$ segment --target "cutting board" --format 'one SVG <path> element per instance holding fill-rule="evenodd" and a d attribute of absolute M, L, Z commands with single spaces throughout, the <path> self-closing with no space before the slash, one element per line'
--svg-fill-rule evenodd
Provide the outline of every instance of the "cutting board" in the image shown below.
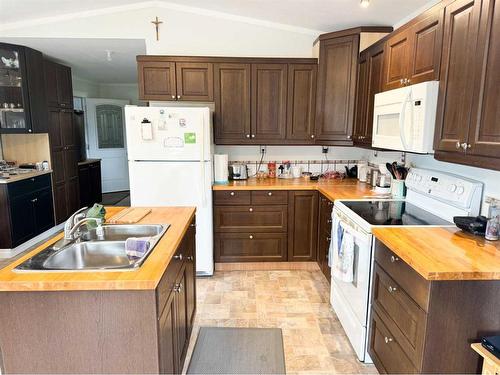
<path fill-rule="evenodd" d="M 133 224 L 138 222 L 148 215 L 152 210 L 148 208 L 134 208 L 130 207 L 120 212 L 108 220 L 107 223 L 112 224 Z"/>

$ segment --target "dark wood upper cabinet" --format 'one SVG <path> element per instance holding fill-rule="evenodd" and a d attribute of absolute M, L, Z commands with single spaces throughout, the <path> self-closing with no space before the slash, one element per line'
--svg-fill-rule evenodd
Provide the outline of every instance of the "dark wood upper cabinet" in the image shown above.
<path fill-rule="evenodd" d="M 491 162 L 500 170 L 500 97 L 499 93 L 500 81 L 500 4 L 495 4 L 495 0 L 484 0 L 482 8 L 477 53 L 475 53 L 475 68 L 472 112 L 468 136 L 467 154 L 473 156 L 479 156 L 487 158 L 497 158 Z"/>
<path fill-rule="evenodd" d="M 252 105 L 251 116 L 251 139 L 257 141 L 268 143 L 276 143 L 276 141 L 284 140 L 286 136 L 286 120 L 287 98 L 287 64 L 252 64 L 252 90 L 251 101 Z"/>
<path fill-rule="evenodd" d="M 365 132 L 366 124 L 368 120 L 367 115 L 368 89 L 368 60 L 369 54 L 368 49 L 360 53 L 358 68 L 357 90 L 356 99 L 356 108 L 355 123 L 353 133 L 353 140 L 355 145 L 364 145 L 364 139 L 363 139 Z"/>
<path fill-rule="evenodd" d="M 200 63 L 178 62 L 176 65 L 177 93 L 177 100 L 196 101 L 213 101 L 213 64 L 209 63 Z"/>
<path fill-rule="evenodd" d="M 386 41 L 384 64 L 384 75 L 383 90 L 389 90 L 426 81 L 435 80 L 439 80 L 439 73 L 441 57 L 441 51 L 443 32 L 443 19 L 444 13 L 442 8 L 432 12 L 425 18 L 411 25 L 399 32 L 397 32 Z"/>
<path fill-rule="evenodd" d="M 166 61 L 138 61 L 138 76 L 139 98 L 143 100 L 158 100 L 165 101 L 176 100 L 176 80 L 175 63 Z"/>
<path fill-rule="evenodd" d="M 316 140 L 323 144 L 352 145 L 352 135 L 354 120 L 354 113 L 356 94 L 356 88 L 359 48 L 359 34 L 320 40 L 320 52 L 317 91 L 316 134 Z"/>
<path fill-rule="evenodd" d="M 317 65 L 307 64 L 289 64 L 288 69 L 288 93 L 286 137 L 288 141 L 297 141 L 301 143 L 314 143 L 315 136 L 314 132 L 316 103 L 316 87 Z"/>
<path fill-rule="evenodd" d="M 250 139 L 251 130 L 250 115 L 250 90 L 251 68 L 251 64 L 216 63 L 214 67 L 215 118 L 214 123 L 215 143 L 219 144 L 228 143 L 240 143 Z"/>
<path fill-rule="evenodd" d="M 315 191 L 289 191 L 289 206 L 288 213 L 289 217 L 288 224 L 289 228 L 288 235 L 288 261 L 312 261 L 316 260 L 317 253 L 318 219 L 318 193 Z"/>
<path fill-rule="evenodd" d="M 72 109 L 73 107 L 73 96 L 72 81 L 71 68 L 45 59 L 43 62 L 45 88 L 47 99 L 47 103 L 49 107 L 56 107 Z"/>
<path fill-rule="evenodd" d="M 440 9 L 428 17 L 412 26 L 410 30 L 410 35 L 411 47 L 409 55 L 408 76 L 408 84 L 414 84 L 427 81 L 439 79 L 439 73 L 441 58 L 441 52 L 443 33 L 443 29 L 444 9 Z"/>
<path fill-rule="evenodd" d="M 445 8 L 444 32 L 438 105 L 436 123 L 434 147 L 436 151 L 441 151 L 459 153 L 463 152 L 461 145 L 467 142 L 468 131 L 470 123 L 474 81 L 474 71 L 473 66 L 476 59 L 475 52 L 476 50 L 481 2 L 477 0 L 457 0 Z"/>
<path fill-rule="evenodd" d="M 368 76 L 366 114 L 366 118 L 362 142 L 366 145 L 371 146 L 372 142 L 374 105 L 375 95 L 378 93 L 382 92 L 383 68 L 385 49 L 383 44 L 379 43 L 369 48 L 368 65 Z"/>
<path fill-rule="evenodd" d="M 405 79 L 407 78 L 409 57 L 410 53 L 410 34 L 409 30 L 404 30 L 406 31 L 398 32 L 389 38 L 386 43 L 385 51 L 384 70 L 385 68 L 384 81 L 384 90 L 389 90 L 401 87 L 405 85 Z"/>

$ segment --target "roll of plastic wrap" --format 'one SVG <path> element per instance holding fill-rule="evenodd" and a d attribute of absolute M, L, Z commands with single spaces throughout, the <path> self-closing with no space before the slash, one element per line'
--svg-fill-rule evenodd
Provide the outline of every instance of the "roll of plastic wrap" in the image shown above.
<path fill-rule="evenodd" d="M 214 177 L 215 183 L 220 184 L 227 183 L 228 181 L 228 155 L 226 154 L 215 154 L 214 157 Z"/>

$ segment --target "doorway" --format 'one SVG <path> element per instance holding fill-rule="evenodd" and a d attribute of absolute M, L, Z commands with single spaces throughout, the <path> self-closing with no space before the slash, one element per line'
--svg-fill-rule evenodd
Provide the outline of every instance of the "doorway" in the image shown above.
<path fill-rule="evenodd" d="M 91 159 L 101 159 L 102 189 L 104 193 L 116 192 L 129 190 L 129 180 L 125 124 L 124 121 L 124 107 L 131 103 L 127 100 L 92 98 L 86 98 L 85 100 L 87 147 L 87 157 Z"/>

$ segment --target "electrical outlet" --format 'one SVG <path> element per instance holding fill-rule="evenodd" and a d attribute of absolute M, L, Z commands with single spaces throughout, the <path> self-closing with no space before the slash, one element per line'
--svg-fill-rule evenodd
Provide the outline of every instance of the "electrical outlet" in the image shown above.
<path fill-rule="evenodd" d="M 329 148 L 324 146 L 322 148 L 322 152 L 323 154 L 327 154 L 329 152 Z"/>
<path fill-rule="evenodd" d="M 267 146 L 260 146 L 260 153 L 261 155 L 265 155 L 267 151 Z"/>

